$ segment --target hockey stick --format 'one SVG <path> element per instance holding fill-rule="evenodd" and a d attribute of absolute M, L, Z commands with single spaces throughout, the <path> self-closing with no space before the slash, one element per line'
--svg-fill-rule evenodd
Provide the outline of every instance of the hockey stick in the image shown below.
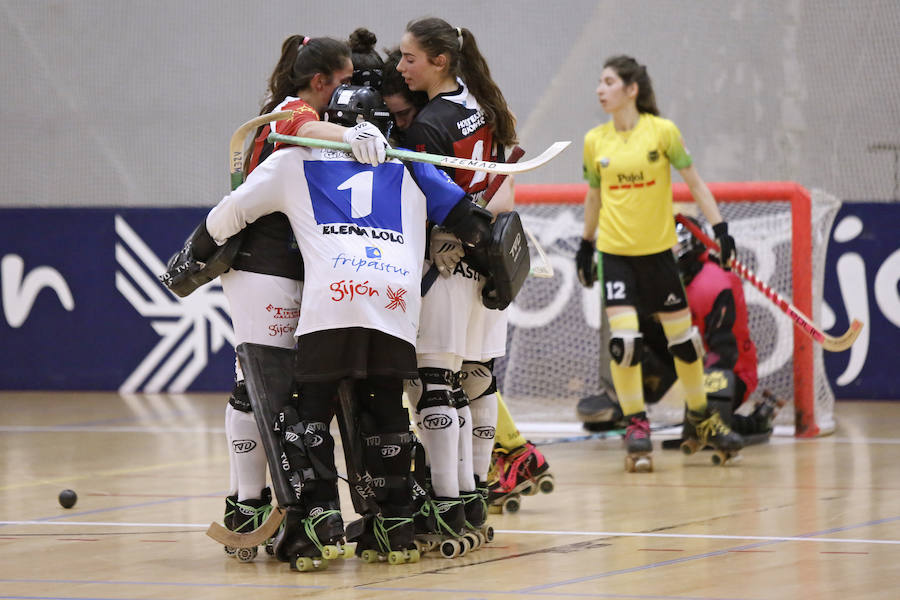
<path fill-rule="evenodd" d="M 627 431 L 624 427 L 620 429 L 612 429 L 607 431 L 597 432 L 575 436 L 556 438 L 544 439 L 531 442 L 536 446 L 542 446 L 596 440 L 619 438 L 624 437 Z M 680 426 L 682 422 L 671 424 L 655 425 L 650 427 L 650 431 L 658 431 Z"/>
<path fill-rule="evenodd" d="M 284 519 L 284 509 L 275 505 L 266 520 L 256 529 L 247 533 L 243 534 L 232 531 L 224 527 L 217 522 L 212 522 L 206 532 L 207 536 L 221 544 L 235 548 L 250 548 L 265 544 L 267 540 L 274 536 Z"/>
<path fill-rule="evenodd" d="M 730 265 L 739 275 L 748 281 L 761 292 L 795 322 L 805 334 L 817 342 L 821 344 L 824 349 L 831 352 L 839 352 L 848 349 L 856 340 L 863 327 L 863 323 L 856 319 L 852 321 L 848 330 L 842 335 L 835 337 L 827 334 L 814 324 L 812 320 L 763 282 L 751 271 L 737 259 L 732 257 Z M 675 219 L 683 225 L 708 248 L 719 251 L 719 245 L 688 219 L 679 214 Z"/>
<path fill-rule="evenodd" d="M 482 196 L 483 205 L 480 201 L 478 205 L 485 206 L 491 200 L 508 176 L 506 175 L 497 175 L 491 182 Z M 439 271 L 436 265 L 433 263 L 423 277 L 421 285 L 421 295 L 425 296 L 437 279 Z M 515 163 L 524 155 L 525 151 L 521 147 L 517 145 L 512 150 L 508 159 L 508 163 Z"/>
<path fill-rule="evenodd" d="M 470 159 L 419 152 L 389 148 L 385 151 L 388 157 L 433 164 L 440 167 L 457 168 L 507 175 L 512 175 L 533 170 L 545 164 L 554 158 L 570 145 L 571 141 L 560 141 L 554 143 L 539 156 L 528 161 L 517 163 L 503 163 Z M 337 150 L 349 153 L 351 149 L 347 143 L 284 135 L 273 133 L 268 136 L 268 141 L 318 148 L 323 148 Z"/>
<path fill-rule="evenodd" d="M 247 134 L 255 130 L 262 125 L 275 121 L 288 119 L 292 117 L 294 111 L 281 111 L 278 112 L 261 115 L 246 122 L 237 128 L 230 139 L 230 150 L 231 164 L 230 168 L 231 176 L 231 188 L 233 192 L 243 181 L 244 144 Z"/>

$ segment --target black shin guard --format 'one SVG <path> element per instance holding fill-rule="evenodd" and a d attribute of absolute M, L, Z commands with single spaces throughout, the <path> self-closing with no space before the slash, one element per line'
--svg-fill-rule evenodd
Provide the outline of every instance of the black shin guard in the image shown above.
<path fill-rule="evenodd" d="M 287 477 L 280 476 L 283 472 L 281 464 L 282 449 L 281 444 L 281 434 L 274 431 L 273 426 L 279 412 L 291 400 L 293 389 L 293 370 L 295 355 L 293 350 L 259 344 L 243 343 L 236 348 L 244 376 L 250 402 L 266 453 L 269 469 L 272 476 L 275 496 L 281 506 L 286 507 L 297 503 L 296 495 Z"/>

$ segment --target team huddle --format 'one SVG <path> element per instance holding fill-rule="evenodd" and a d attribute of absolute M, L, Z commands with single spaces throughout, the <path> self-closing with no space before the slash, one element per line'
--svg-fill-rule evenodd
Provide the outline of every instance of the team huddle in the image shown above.
<path fill-rule="evenodd" d="M 226 429 L 231 456 L 231 486 L 225 509 L 226 552 L 245 562 L 254 559 L 259 545 L 300 571 L 324 568 L 330 559 L 350 556 L 347 543 L 356 541 L 355 554 L 366 561 L 413 562 L 436 547 L 447 559 L 462 555 L 493 539 L 489 506 L 517 510 L 519 495 L 553 490 L 553 480 L 544 456 L 519 433 L 497 389 L 493 362 L 507 351 L 507 308 L 520 284 L 507 261 L 495 259 L 517 230 L 512 177 L 461 168 L 441 170 L 429 164 L 387 157 L 390 147 L 500 164 L 517 158 L 515 120 L 470 31 L 433 17 L 410 22 L 397 48 L 381 59 L 370 31 L 358 28 L 348 43 L 330 38 L 288 37 L 271 78 L 261 116 L 290 110 L 290 117 L 260 125 L 242 169 L 247 178 L 213 208 L 169 264 L 163 280 L 179 296 L 218 276 L 229 304 L 236 340 L 235 386 L 226 408 Z M 613 120 L 591 131 L 585 139 L 585 177 L 588 181 L 583 242 L 575 261 L 583 285 L 601 280 L 612 334 L 610 365 L 620 419 L 626 426 L 627 470 L 652 470 L 650 430 L 644 407 L 641 361 L 650 354 L 638 316 L 656 315 L 687 398 L 684 444 L 693 450 L 712 445 L 726 462 L 742 448 L 741 438 L 710 405 L 702 385 L 704 350 L 712 333 L 724 340 L 722 323 L 703 332 L 695 327 L 672 249 L 678 243 L 671 208 L 670 168 L 679 169 L 719 239 L 725 268 L 734 244 L 673 123 L 659 117 L 646 71 L 627 56 L 606 63 L 597 95 Z M 340 508 L 331 421 L 338 417 L 351 500 L 361 519 L 345 524 Z M 270 133 L 347 143 L 351 152 L 268 141 Z M 738 352 L 719 350 L 725 368 L 734 369 Z M 725 296 L 712 305 L 735 313 Z"/>

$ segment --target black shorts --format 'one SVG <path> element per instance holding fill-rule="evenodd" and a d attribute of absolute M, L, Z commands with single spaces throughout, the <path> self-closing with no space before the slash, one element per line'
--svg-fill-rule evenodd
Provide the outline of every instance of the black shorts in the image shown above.
<path fill-rule="evenodd" d="M 299 382 L 319 382 L 336 381 L 344 378 L 365 379 L 378 376 L 411 379 L 418 377 L 415 349 L 412 344 L 380 331 L 357 327 L 312 332 L 298 337 L 298 352 L 294 370 L 295 380 Z"/>
<path fill-rule="evenodd" d="M 685 292 L 674 256 L 671 251 L 667 250 L 656 254 L 640 256 L 624 256 L 600 252 L 600 268 L 605 306 L 634 306 L 638 311 L 649 314 L 659 312 L 675 312 L 688 307 Z"/>

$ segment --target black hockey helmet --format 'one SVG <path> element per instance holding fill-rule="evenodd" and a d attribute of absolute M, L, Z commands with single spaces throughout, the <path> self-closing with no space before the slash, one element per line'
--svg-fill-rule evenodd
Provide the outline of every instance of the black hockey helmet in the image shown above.
<path fill-rule="evenodd" d="M 678 241 L 674 251 L 682 278 L 685 284 L 689 283 L 701 268 L 707 254 L 707 249 L 703 243 L 693 235 L 689 229 L 680 222 L 676 221 L 676 233 Z M 690 221 L 700 229 L 704 229 L 702 225 L 696 218 L 684 215 L 686 219 Z"/>
<path fill-rule="evenodd" d="M 387 138 L 393 121 L 380 93 L 371 87 L 344 84 L 336 87 L 326 111 L 328 121 L 351 127 L 362 121 L 369 121 L 378 127 Z"/>

